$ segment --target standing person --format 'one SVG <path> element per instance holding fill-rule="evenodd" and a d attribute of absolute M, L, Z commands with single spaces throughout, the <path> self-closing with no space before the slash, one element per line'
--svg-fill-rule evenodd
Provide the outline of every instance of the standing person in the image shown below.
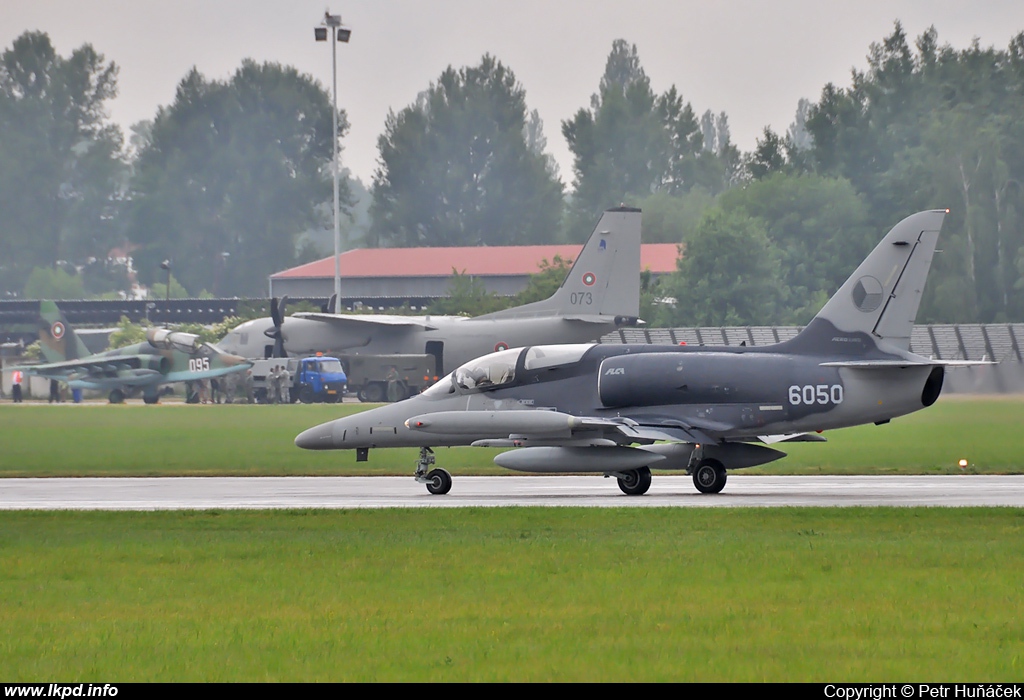
<path fill-rule="evenodd" d="M 199 380 L 198 385 L 199 401 L 202 405 L 208 403 L 209 399 L 209 381 L 204 379 L 203 380 Z"/>
<path fill-rule="evenodd" d="M 224 401 L 225 404 L 232 404 L 234 399 L 238 377 L 237 373 L 226 375 L 220 379 L 223 385 Z"/>
<path fill-rule="evenodd" d="M 391 366 L 386 376 L 387 386 L 387 401 L 393 403 L 402 399 L 402 393 L 399 375 L 395 366 Z"/>
<path fill-rule="evenodd" d="M 51 403 L 61 403 L 59 382 L 55 379 L 51 379 L 49 383 L 49 397 L 48 402 Z"/>
<path fill-rule="evenodd" d="M 14 403 L 22 403 L 22 388 L 21 386 L 23 378 L 23 374 L 21 370 L 14 370 L 12 373 L 12 398 Z"/>
<path fill-rule="evenodd" d="M 291 403 L 290 391 L 291 385 L 291 376 L 287 366 L 283 366 L 279 377 L 280 385 L 280 394 L 282 403 L 286 404 Z"/>
<path fill-rule="evenodd" d="M 279 366 L 274 366 L 269 374 L 267 379 L 268 403 L 276 404 L 280 402 L 279 391 Z"/>
<path fill-rule="evenodd" d="M 254 388 L 254 382 L 251 368 L 246 371 L 244 381 L 244 385 L 246 397 L 246 403 L 251 404 L 255 403 Z"/>
<path fill-rule="evenodd" d="M 221 401 L 221 380 L 214 378 L 210 378 L 211 396 L 211 403 L 219 404 Z"/>

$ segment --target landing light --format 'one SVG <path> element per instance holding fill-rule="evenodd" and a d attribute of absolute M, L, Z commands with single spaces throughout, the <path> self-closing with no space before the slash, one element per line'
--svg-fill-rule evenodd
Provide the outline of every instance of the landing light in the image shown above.
<path fill-rule="evenodd" d="M 961 469 L 965 469 L 968 465 L 968 460 L 963 458 L 959 460 L 958 464 Z"/>

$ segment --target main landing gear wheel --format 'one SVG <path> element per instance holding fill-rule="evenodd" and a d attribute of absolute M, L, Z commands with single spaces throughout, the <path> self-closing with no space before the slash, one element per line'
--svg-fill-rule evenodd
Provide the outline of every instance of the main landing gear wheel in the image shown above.
<path fill-rule="evenodd" d="M 441 468 L 437 468 L 430 471 L 426 476 L 426 485 L 427 489 L 431 494 L 438 495 L 443 495 L 448 493 L 452 486 L 452 479 L 450 474 L 445 470 Z"/>
<path fill-rule="evenodd" d="M 154 395 L 148 395 L 144 394 L 143 399 L 145 404 L 153 405 L 158 403 L 160 398 L 158 394 Z"/>
<path fill-rule="evenodd" d="M 646 467 L 641 468 L 624 472 L 622 476 L 617 477 L 617 481 L 620 488 L 626 495 L 643 495 L 649 490 L 652 480 L 650 469 Z"/>
<path fill-rule="evenodd" d="M 124 402 L 125 398 L 124 392 L 118 389 L 115 389 L 110 392 L 108 399 L 111 404 L 119 404 Z"/>
<path fill-rule="evenodd" d="M 701 462 L 693 473 L 693 481 L 696 488 L 703 493 L 720 493 L 726 484 L 727 476 L 726 469 L 718 460 L 706 459 Z"/>

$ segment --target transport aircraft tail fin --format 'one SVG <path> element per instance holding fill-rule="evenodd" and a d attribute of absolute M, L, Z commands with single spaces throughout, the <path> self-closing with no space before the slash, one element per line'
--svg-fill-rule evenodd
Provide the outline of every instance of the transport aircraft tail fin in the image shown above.
<path fill-rule="evenodd" d="M 641 209 L 620 207 L 605 212 L 559 289 L 548 299 L 478 317 L 488 319 L 563 316 L 585 320 L 589 317 L 615 317 L 620 325 L 632 325 L 639 315 L 640 277 Z"/>

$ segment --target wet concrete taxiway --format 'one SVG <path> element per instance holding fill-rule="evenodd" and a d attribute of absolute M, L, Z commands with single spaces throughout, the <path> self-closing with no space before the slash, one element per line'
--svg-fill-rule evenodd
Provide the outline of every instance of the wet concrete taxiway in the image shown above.
<path fill-rule="evenodd" d="M 716 496 L 697 493 L 689 476 L 655 476 L 650 492 L 641 498 L 621 494 L 614 480 L 593 476 L 540 476 L 455 477 L 452 491 L 446 496 L 432 496 L 410 477 L 56 478 L 0 480 L 0 509 L 63 510 L 145 510 L 422 507 L 517 506 L 663 507 L 890 506 L 1003 506 L 1024 507 L 1024 476 L 752 476 L 730 475 L 725 490 Z"/>

